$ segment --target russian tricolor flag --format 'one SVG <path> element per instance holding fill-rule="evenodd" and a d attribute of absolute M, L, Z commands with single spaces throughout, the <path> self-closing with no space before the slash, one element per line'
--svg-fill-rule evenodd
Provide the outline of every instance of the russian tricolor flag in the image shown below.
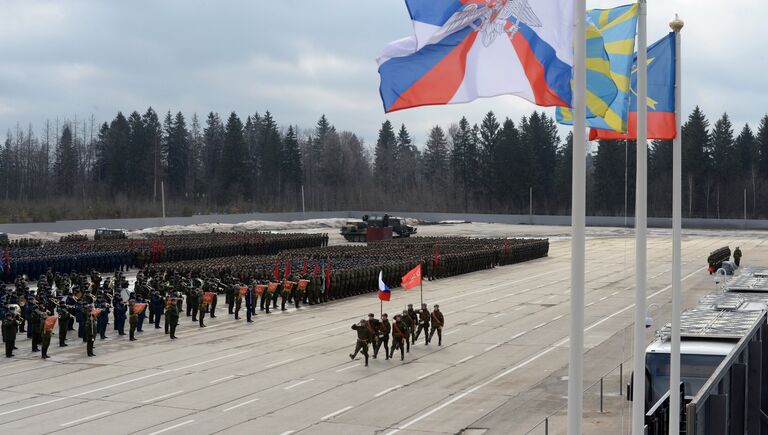
<path fill-rule="evenodd" d="M 380 271 L 378 279 L 379 289 L 378 296 L 381 301 L 390 301 L 391 296 L 391 292 L 389 287 L 384 283 L 383 278 L 383 271 Z"/>

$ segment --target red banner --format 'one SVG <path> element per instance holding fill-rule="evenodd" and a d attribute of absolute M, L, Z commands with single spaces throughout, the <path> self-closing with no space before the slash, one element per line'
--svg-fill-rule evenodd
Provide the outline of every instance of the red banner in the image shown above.
<path fill-rule="evenodd" d="M 141 314 L 145 309 L 147 305 L 146 303 L 135 303 L 132 308 L 132 312 L 137 315 Z"/>
<path fill-rule="evenodd" d="M 215 294 L 212 292 L 205 292 L 203 295 L 203 303 L 209 305 L 213 303 L 213 301 Z"/>
<path fill-rule="evenodd" d="M 248 290 L 248 288 L 244 286 L 239 288 L 239 295 L 243 297 L 245 296 Z"/>
<path fill-rule="evenodd" d="M 269 293 L 274 293 L 277 289 L 279 285 L 279 283 L 275 282 L 270 282 L 268 285 L 267 289 Z"/>
<path fill-rule="evenodd" d="M 280 274 L 279 259 L 277 258 L 276 257 L 274 270 L 273 272 L 273 276 L 275 280 L 276 281 L 280 279 Z"/>
<path fill-rule="evenodd" d="M 267 287 L 266 285 L 256 285 L 254 288 L 255 294 L 258 296 L 262 296 Z"/>
<path fill-rule="evenodd" d="M 405 290 L 409 290 L 421 284 L 422 280 L 422 267 L 420 262 L 416 267 L 409 271 L 406 275 L 402 277 L 401 285 Z"/>
<path fill-rule="evenodd" d="M 46 332 L 49 332 L 53 331 L 58 319 L 55 317 L 51 316 L 46 318 L 44 328 Z"/>
<path fill-rule="evenodd" d="M 289 257 L 286 261 L 285 272 L 284 279 L 289 279 L 291 274 L 291 261 Z"/>
<path fill-rule="evenodd" d="M 305 279 L 301 279 L 298 283 L 298 290 L 304 292 L 308 286 L 308 285 L 310 281 Z"/>
<path fill-rule="evenodd" d="M 290 292 L 293 288 L 294 282 L 286 280 L 283 283 L 283 291 L 288 292 Z"/>

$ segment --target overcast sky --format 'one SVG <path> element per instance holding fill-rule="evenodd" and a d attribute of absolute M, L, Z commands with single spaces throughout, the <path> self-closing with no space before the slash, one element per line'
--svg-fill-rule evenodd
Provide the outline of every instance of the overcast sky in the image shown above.
<path fill-rule="evenodd" d="M 312 128 L 323 112 L 338 129 L 359 132 L 370 145 L 385 118 L 378 92 L 379 83 L 375 58 L 386 43 L 412 34 L 411 26 L 403 0 L 378 0 L 358 2 L 339 0 L 268 1 L 262 0 L 137 0 L 129 1 L 73 0 L 62 1 L 0 0 L 0 131 L 31 123 L 39 133 L 45 120 L 95 117 L 99 122 L 111 120 L 118 111 L 128 112 L 154 107 L 158 112 L 181 111 L 189 117 L 196 111 L 202 120 L 209 110 L 226 115 L 233 109 L 244 118 L 247 114 L 270 110 L 281 125 L 294 124 Z M 768 109 L 768 63 L 766 56 L 768 5 L 764 0 L 649 0 L 649 44 L 669 32 L 668 22 L 677 11 L 685 21 L 683 55 L 683 107 L 686 114 L 698 104 L 712 120 L 727 110 L 739 131 L 744 122 L 756 123 Z M 471 122 L 479 122 L 485 112 L 492 110 L 501 118 L 518 119 L 536 107 L 515 97 L 499 97 L 462 105 L 412 109 L 389 115 L 394 124 L 406 123 L 421 147 L 428 128 L 435 124 L 446 126 L 466 114 Z M 609 7 L 627 3 L 620 1 L 588 0 L 588 7 Z"/>

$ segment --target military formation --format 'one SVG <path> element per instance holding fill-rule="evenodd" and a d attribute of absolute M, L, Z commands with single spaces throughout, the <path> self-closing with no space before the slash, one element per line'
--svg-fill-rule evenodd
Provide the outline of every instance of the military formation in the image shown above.
<path fill-rule="evenodd" d="M 123 275 L 124 264 L 109 264 L 104 275 L 92 268 L 85 271 L 75 268 L 66 273 L 55 263 L 42 263 L 46 267 L 33 282 L 28 274 L 16 274 L 12 286 L 0 286 L 0 316 L 7 357 L 13 357 L 21 336 L 26 334 L 32 351 L 48 359 L 52 336 L 58 337 L 58 347 L 67 347 L 72 340 L 83 340 L 87 356 L 95 356 L 95 344 L 113 334 L 127 335 L 129 341 L 137 341 L 144 327 L 163 330 L 170 340 L 176 340 L 176 331 L 182 318 L 200 328 L 206 328 L 205 319 L 218 317 L 220 300 L 234 319 L 252 323 L 257 314 L 324 303 L 378 290 L 378 273 L 393 288 L 398 287 L 402 276 L 421 263 L 424 278 L 432 280 L 547 256 L 549 245 L 547 239 L 475 239 L 455 237 L 431 238 L 421 237 L 357 246 L 327 246 L 327 235 L 303 234 L 217 233 L 201 235 L 169 236 L 156 241 L 112 240 L 89 242 L 91 254 L 114 252 L 107 248 L 130 242 L 126 251 L 142 268 L 137 271 L 135 280 L 132 284 Z M 384 313 L 377 320 L 373 314 L 354 325 L 357 340 L 351 359 L 361 353 L 368 365 L 369 345 L 375 359 L 383 347 L 385 360 L 392 358 L 399 350 L 401 361 L 423 334 L 425 346 L 436 340 L 441 347 L 444 316 L 436 304 L 430 311 L 425 303 L 417 310 L 410 305 L 391 319 Z M 70 249 L 72 244 L 60 243 L 58 249 Z"/>
<path fill-rule="evenodd" d="M 11 241 L 7 246 L 0 246 L 0 281 L 13 282 L 18 276 L 37 277 L 51 269 L 55 272 L 66 273 L 74 272 L 87 273 L 93 270 L 108 273 L 162 262 L 223 257 L 238 255 L 267 255 L 290 249 L 327 246 L 328 234 L 321 234 L 241 232 L 216 233 L 200 234 L 162 235 L 147 239 L 116 239 L 82 240 L 83 236 L 65 237 L 59 242 L 45 242 L 33 239 L 22 239 Z"/>
<path fill-rule="evenodd" d="M 410 345 L 415 345 L 422 332 L 424 333 L 424 344 L 429 346 L 436 332 L 438 340 L 438 346 L 442 346 L 442 333 L 445 323 L 445 318 L 438 305 L 434 305 L 432 311 L 428 309 L 427 304 L 423 303 L 418 311 L 414 310 L 413 305 L 409 304 L 405 310 L 398 314 L 390 321 L 387 313 L 382 313 L 380 319 L 376 319 L 374 313 L 369 313 L 367 319 L 362 319 L 350 327 L 356 331 L 357 338 L 353 352 L 348 355 L 353 361 L 359 353 L 363 355 L 365 366 L 369 366 L 369 344 L 373 351 L 372 359 L 377 359 L 380 349 L 384 348 L 385 361 L 394 358 L 395 352 L 399 350 L 401 362 L 403 361 L 406 353 L 410 353 Z M 392 344 L 390 348 L 390 335 L 392 340 Z"/>

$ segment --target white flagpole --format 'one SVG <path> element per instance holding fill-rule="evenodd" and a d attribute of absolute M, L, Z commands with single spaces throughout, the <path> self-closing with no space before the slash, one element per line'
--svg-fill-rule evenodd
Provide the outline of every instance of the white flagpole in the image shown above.
<path fill-rule="evenodd" d="M 673 237 L 672 270 L 672 300 L 670 364 L 670 397 L 669 434 L 679 433 L 680 423 L 680 398 L 679 391 L 681 358 L 680 353 L 680 321 L 682 282 L 681 236 L 682 232 L 681 218 L 682 214 L 681 183 L 682 185 L 681 154 L 682 139 L 681 130 L 681 118 L 682 114 L 681 105 L 681 31 L 685 23 L 676 16 L 669 24 L 671 28 L 675 33 L 675 104 L 676 134 L 673 144 L 673 198 L 672 219 Z"/>
<path fill-rule="evenodd" d="M 573 94 L 572 99 L 573 121 L 572 180 L 572 218 L 571 267 L 571 297 L 568 394 L 568 433 L 572 435 L 582 435 L 583 393 L 584 313 L 585 259 L 585 191 L 586 119 L 586 0 L 574 0 L 574 14 L 575 24 L 574 43 Z"/>
<path fill-rule="evenodd" d="M 645 327 L 646 305 L 647 267 L 647 83 L 647 9 L 646 0 L 639 0 L 639 7 L 637 71 L 637 150 L 635 227 L 636 225 L 636 289 L 635 300 L 633 368 L 634 377 L 632 415 L 632 435 L 644 435 L 645 397 Z"/>

